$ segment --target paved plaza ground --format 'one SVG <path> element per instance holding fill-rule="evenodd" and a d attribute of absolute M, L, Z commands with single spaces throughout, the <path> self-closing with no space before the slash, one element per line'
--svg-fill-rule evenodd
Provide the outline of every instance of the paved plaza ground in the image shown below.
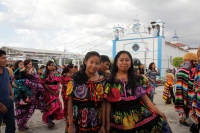
<path fill-rule="evenodd" d="M 174 106 L 172 105 L 165 105 L 165 104 L 162 99 L 163 86 L 158 86 L 160 87 L 156 88 L 156 93 L 154 99 L 156 105 L 159 109 L 165 113 L 168 119 L 168 121 L 173 132 L 174 133 L 190 133 L 189 131 L 189 127 L 186 127 L 179 124 L 178 117 L 177 113 L 174 110 Z M 27 125 L 29 128 L 29 130 L 27 130 L 27 133 L 64 133 L 65 124 L 65 120 L 55 121 L 55 127 L 51 129 L 51 130 L 46 127 L 48 126 L 41 122 L 42 114 L 41 115 L 40 111 L 36 110 L 34 114 L 30 120 L 29 121 Z M 4 133 L 4 126 L 2 126 L 1 129 L 1 133 Z M 188 119 L 188 123 L 192 124 L 191 120 Z M 18 131 L 16 132 L 18 133 Z"/>

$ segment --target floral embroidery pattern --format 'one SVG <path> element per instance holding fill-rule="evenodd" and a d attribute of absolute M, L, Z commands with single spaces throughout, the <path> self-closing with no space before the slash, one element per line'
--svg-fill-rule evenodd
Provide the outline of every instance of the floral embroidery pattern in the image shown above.
<path fill-rule="evenodd" d="M 87 125 L 88 120 L 87 122 L 88 116 L 88 109 L 84 108 L 81 113 L 82 113 L 81 118 L 79 122 L 79 123 L 82 127 L 86 127 Z"/>
<path fill-rule="evenodd" d="M 95 127 L 96 125 L 97 127 L 97 113 L 95 109 L 93 108 L 91 108 L 89 112 L 89 118 L 91 122 L 91 125 Z"/>
<path fill-rule="evenodd" d="M 129 130 L 134 128 L 136 122 L 138 122 L 141 118 L 140 114 L 139 112 L 135 110 L 131 110 L 129 113 L 123 112 L 118 112 L 118 111 L 113 114 L 115 115 L 112 115 L 115 120 L 115 123 L 119 124 L 123 124 L 124 128 L 124 130 Z"/>
<path fill-rule="evenodd" d="M 81 85 L 80 85 L 75 88 L 74 93 L 77 98 L 84 99 L 86 97 L 88 90 L 88 89 L 85 85 L 85 84 Z"/>
<path fill-rule="evenodd" d="M 67 85 L 66 95 L 68 95 L 72 93 L 73 89 L 73 82 L 71 81 L 69 81 Z"/>
<path fill-rule="evenodd" d="M 103 97 L 104 92 L 103 91 L 103 85 L 102 84 L 98 84 L 96 88 L 96 94 L 98 98 L 98 99 Z"/>

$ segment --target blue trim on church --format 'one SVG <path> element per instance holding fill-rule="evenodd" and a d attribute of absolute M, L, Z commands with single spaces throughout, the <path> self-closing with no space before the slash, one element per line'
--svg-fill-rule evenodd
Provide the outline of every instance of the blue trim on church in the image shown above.
<path fill-rule="evenodd" d="M 112 58 L 114 59 L 116 55 L 116 40 L 113 40 L 112 53 Z"/>
<path fill-rule="evenodd" d="M 157 51 L 158 56 L 156 57 L 158 57 L 157 64 L 158 69 L 160 69 L 160 77 L 162 77 L 162 37 L 158 37 L 158 53 Z"/>
<path fill-rule="evenodd" d="M 154 37 L 150 37 L 138 38 L 124 39 L 118 40 L 116 41 L 121 41 L 134 40 L 142 40 L 154 38 L 154 39 L 158 38 L 162 37 L 160 38 L 166 38 L 162 36 L 156 36 Z M 128 35 L 127 33 L 126 35 Z"/>

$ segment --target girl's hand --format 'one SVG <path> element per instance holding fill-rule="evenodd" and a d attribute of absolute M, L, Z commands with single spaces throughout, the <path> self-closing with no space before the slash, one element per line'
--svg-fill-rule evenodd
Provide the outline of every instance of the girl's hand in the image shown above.
<path fill-rule="evenodd" d="M 105 130 L 105 126 L 101 126 L 100 133 L 106 133 Z"/>
<path fill-rule="evenodd" d="M 24 67 L 20 69 L 20 72 L 25 71 L 27 69 Z"/>
<path fill-rule="evenodd" d="M 74 133 L 74 127 L 72 125 L 68 127 L 68 133 Z"/>

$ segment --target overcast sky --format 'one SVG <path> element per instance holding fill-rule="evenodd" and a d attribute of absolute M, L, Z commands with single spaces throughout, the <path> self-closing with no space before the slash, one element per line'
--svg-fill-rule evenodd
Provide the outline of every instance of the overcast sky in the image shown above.
<path fill-rule="evenodd" d="M 165 33 L 166 41 L 171 41 L 171 38 L 174 34 L 175 29 L 180 39 L 181 43 L 194 47 L 194 46 L 198 47 L 200 44 L 200 39 L 199 35 L 200 31 L 200 0 L 37 0 L 0 0 L 0 47 L 5 46 L 18 46 L 28 48 L 57 49 L 61 50 L 66 49 L 71 51 L 69 52 L 75 52 L 79 53 L 91 50 L 95 50 L 101 53 L 110 55 L 113 36 L 112 33 L 112 27 L 119 24 L 125 26 L 129 25 L 137 15 L 142 25 L 149 26 L 151 21 L 159 19 L 163 20 L 166 23 L 165 28 Z M 80 39 L 81 37 L 85 38 Z"/>

